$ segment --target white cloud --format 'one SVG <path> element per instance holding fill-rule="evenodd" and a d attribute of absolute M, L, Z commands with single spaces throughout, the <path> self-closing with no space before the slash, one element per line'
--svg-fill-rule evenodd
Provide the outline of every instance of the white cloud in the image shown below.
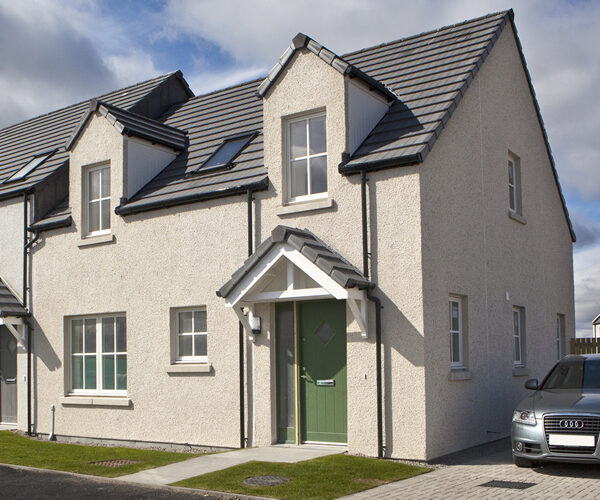
<path fill-rule="evenodd" d="M 574 260 L 574 270 L 576 286 L 575 292 L 576 310 L 576 331 L 578 336 L 591 336 L 591 322 L 600 312 L 600 245 L 597 245 L 576 253 Z"/>

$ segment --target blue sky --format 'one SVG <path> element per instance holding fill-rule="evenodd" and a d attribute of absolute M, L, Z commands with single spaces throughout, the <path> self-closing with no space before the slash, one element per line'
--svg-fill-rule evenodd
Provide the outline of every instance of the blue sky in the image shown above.
<path fill-rule="evenodd" d="M 513 7 L 515 19 L 557 164 L 561 183 L 578 237 L 574 254 L 577 330 L 580 335 L 591 334 L 590 320 L 600 313 L 600 239 L 600 147 L 597 134 L 600 129 L 600 58 L 597 54 L 600 38 L 596 25 L 600 17 L 600 2 L 593 0 L 512 0 L 421 0 L 417 2 L 408 0 L 306 0 L 300 3 L 286 0 L 63 0 L 0 0 L 0 127 L 180 68 L 196 95 L 264 76 L 296 33 L 302 31 L 340 54 Z"/>

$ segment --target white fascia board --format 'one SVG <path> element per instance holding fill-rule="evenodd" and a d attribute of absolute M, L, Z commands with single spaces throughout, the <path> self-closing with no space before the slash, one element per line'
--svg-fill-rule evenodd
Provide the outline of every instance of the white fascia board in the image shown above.
<path fill-rule="evenodd" d="M 233 307 L 240 301 L 246 302 L 251 301 L 247 295 L 258 282 L 267 274 L 269 270 L 279 262 L 281 258 L 286 258 L 306 274 L 323 288 L 327 294 L 339 300 L 348 298 L 348 291 L 303 255 L 297 250 L 287 244 L 276 246 L 268 252 L 254 268 L 245 276 L 226 300 L 226 307 Z M 297 299 L 303 298 L 302 289 L 295 290 L 300 294 L 294 294 Z M 307 292 L 305 298 L 316 298 L 311 292 Z"/>

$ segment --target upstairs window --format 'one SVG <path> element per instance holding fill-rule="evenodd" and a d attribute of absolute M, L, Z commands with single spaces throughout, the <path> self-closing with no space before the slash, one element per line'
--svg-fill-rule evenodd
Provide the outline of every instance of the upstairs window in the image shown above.
<path fill-rule="evenodd" d="M 520 161 L 518 157 L 510 153 L 507 161 L 508 171 L 509 211 L 522 216 L 521 182 L 521 174 Z"/>
<path fill-rule="evenodd" d="M 27 163 L 11 176 L 3 181 L 3 183 L 7 183 L 16 181 L 21 180 L 39 166 L 51 156 L 53 155 L 55 151 L 51 151 L 51 152 L 36 156 L 31 159 Z"/>
<path fill-rule="evenodd" d="M 86 195 L 86 232 L 88 236 L 92 236 L 110 232 L 110 167 L 106 165 L 88 169 L 86 173 L 85 191 Z"/>
<path fill-rule="evenodd" d="M 327 192 L 327 155 L 326 120 L 323 114 L 288 121 L 287 179 L 288 201 L 292 202 L 315 198 L 325 197 Z"/>

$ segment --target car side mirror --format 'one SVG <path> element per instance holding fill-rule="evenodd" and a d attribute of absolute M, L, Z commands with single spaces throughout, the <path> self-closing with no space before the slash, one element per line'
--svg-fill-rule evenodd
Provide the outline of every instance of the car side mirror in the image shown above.
<path fill-rule="evenodd" d="M 525 388 L 531 390 L 536 390 L 539 388 L 539 384 L 538 379 L 528 379 L 525 384 Z"/>

